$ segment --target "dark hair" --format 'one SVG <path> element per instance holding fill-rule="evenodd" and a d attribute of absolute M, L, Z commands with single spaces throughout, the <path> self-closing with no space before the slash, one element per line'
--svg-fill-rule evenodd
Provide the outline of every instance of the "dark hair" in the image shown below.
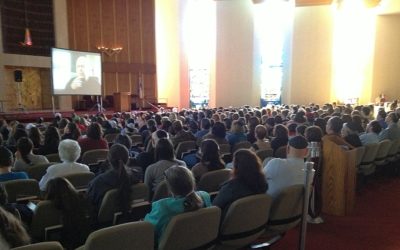
<path fill-rule="evenodd" d="M 354 126 L 354 129 L 351 129 L 357 131 L 359 133 L 365 132 L 365 131 L 362 125 L 362 117 L 359 115 L 353 115 L 352 118 L 352 122 Z"/>
<path fill-rule="evenodd" d="M 102 136 L 102 132 L 101 127 L 98 123 L 91 123 L 93 124 L 89 125 L 87 132 L 87 137 L 94 140 L 100 140 Z"/>
<path fill-rule="evenodd" d="M 129 151 L 124 145 L 120 144 L 114 144 L 110 148 L 107 159 L 110 164 L 114 170 L 118 172 L 119 183 L 118 192 L 118 202 L 120 207 L 124 213 L 128 211 L 130 204 L 129 200 L 131 191 L 130 186 L 130 179 L 126 170 L 125 166 L 129 159 Z"/>
<path fill-rule="evenodd" d="M 81 136 L 81 132 L 79 128 L 76 123 L 72 122 L 70 123 L 68 123 L 66 127 L 68 128 L 70 136 L 70 139 L 77 140 Z"/>
<path fill-rule="evenodd" d="M 16 142 L 21 138 L 24 137 L 28 137 L 28 134 L 25 129 L 19 128 L 18 127 L 15 131 L 14 135 L 13 133 L 13 138 L 14 138 Z"/>
<path fill-rule="evenodd" d="M 163 160 L 173 161 L 175 159 L 174 150 L 173 146 L 169 139 L 161 138 L 156 145 L 155 152 L 155 157 L 156 161 Z"/>
<path fill-rule="evenodd" d="M 7 192 L 2 184 L 1 186 L 0 184 L 0 207 L 2 207 L 8 203 L 8 196 Z"/>
<path fill-rule="evenodd" d="M 261 163 L 259 157 L 253 152 L 247 149 L 241 149 L 236 151 L 233 158 L 233 176 L 237 179 L 244 183 L 247 187 L 255 193 L 265 193 L 268 187 L 264 173 L 262 172 Z"/>
<path fill-rule="evenodd" d="M 305 135 L 305 131 L 307 128 L 307 126 L 305 125 L 298 125 L 296 128 L 296 133 L 299 135 L 305 136 L 303 135 Z"/>
<path fill-rule="evenodd" d="M 46 130 L 45 133 L 44 144 L 45 146 L 58 148 L 58 145 L 60 141 L 60 136 L 59 132 L 57 128 L 53 126 L 49 126 Z"/>
<path fill-rule="evenodd" d="M 260 139 L 260 140 L 265 139 L 268 133 L 267 128 L 266 130 L 265 126 L 261 125 L 257 125 L 255 128 L 254 132 L 255 136 L 255 138 Z"/>
<path fill-rule="evenodd" d="M 399 119 L 399 118 L 395 112 L 389 112 L 388 115 L 391 119 L 393 123 L 397 123 Z"/>
<path fill-rule="evenodd" d="M 305 131 L 304 135 L 308 142 L 321 142 L 323 134 L 323 132 L 321 128 L 317 126 L 310 126 L 305 129 Z"/>
<path fill-rule="evenodd" d="M 216 141 L 212 139 L 206 139 L 202 141 L 201 146 L 201 154 L 202 152 L 201 163 L 203 164 L 207 167 L 208 171 L 212 171 L 224 168 L 224 164 L 220 157 L 219 151 L 219 147 Z"/>
<path fill-rule="evenodd" d="M 34 146 L 34 148 L 39 148 L 40 144 L 41 144 L 41 140 L 42 136 L 40 131 L 37 127 L 33 127 L 29 129 L 29 137 L 31 140 Z"/>
<path fill-rule="evenodd" d="M 330 122 L 330 127 L 333 132 L 337 134 L 340 133 L 343 126 L 343 124 L 342 120 L 338 117 L 331 117 L 328 121 L 329 124 Z"/>
<path fill-rule="evenodd" d="M 21 222 L 11 214 L 0 207 L 0 233 L 11 248 L 17 247 L 29 244 L 30 242 L 30 238 Z"/>
<path fill-rule="evenodd" d="M 17 149 L 19 152 L 21 156 L 21 157 L 26 164 L 32 165 L 32 163 L 28 156 L 32 151 L 33 147 L 33 143 L 32 142 L 29 138 L 25 137 L 21 137 L 17 142 Z"/>
<path fill-rule="evenodd" d="M 206 129 L 210 129 L 211 123 L 209 119 L 207 118 L 203 118 L 201 121 L 201 128 Z"/>
<path fill-rule="evenodd" d="M 175 195 L 180 197 L 184 197 L 184 201 L 183 203 L 185 212 L 198 210 L 200 208 L 204 206 L 203 200 L 194 192 L 195 188 L 195 181 L 193 176 L 190 170 L 185 167 L 180 166 L 176 165 L 167 169 L 164 173 L 167 184 L 170 191 Z"/>
<path fill-rule="evenodd" d="M 0 146 L 0 167 L 8 167 L 12 165 L 14 160 L 12 152 L 7 148 L 4 146 Z"/>
<path fill-rule="evenodd" d="M 224 123 L 220 122 L 215 122 L 211 130 L 211 134 L 212 134 L 219 138 L 225 138 L 226 134 L 226 128 Z"/>
<path fill-rule="evenodd" d="M 296 124 L 298 123 L 292 123 L 287 126 L 289 132 L 294 133 L 296 132 L 296 129 L 298 125 Z"/>
<path fill-rule="evenodd" d="M 248 121 L 249 131 L 251 133 L 253 133 L 256 127 L 256 126 L 260 124 L 260 119 L 258 118 L 259 117 L 254 116 L 250 117 Z"/>
<path fill-rule="evenodd" d="M 370 126 L 373 133 L 379 134 L 381 132 L 382 128 L 380 124 L 377 120 L 374 120 L 370 122 L 369 125 Z"/>
<path fill-rule="evenodd" d="M 55 207 L 62 212 L 62 224 L 63 222 L 62 236 L 68 243 L 74 246 L 78 246 L 84 240 L 87 233 L 87 229 L 86 216 L 85 210 L 82 205 L 82 200 L 74 187 L 66 178 L 62 177 L 55 177 L 57 178 L 50 179 L 47 184 L 47 189 L 46 200 L 52 201 Z"/>
<path fill-rule="evenodd" d="M 274 126 L 274 136 L 278 138 L 284 138 L 282 139 L 288 138 L 288 130 L 285 126 L 281 124 L 278 124 Z"/>

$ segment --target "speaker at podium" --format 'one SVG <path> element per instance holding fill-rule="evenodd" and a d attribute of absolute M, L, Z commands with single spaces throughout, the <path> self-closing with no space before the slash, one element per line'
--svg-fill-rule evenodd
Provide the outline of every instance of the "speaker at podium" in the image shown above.
<path fill-rule="evenodd" d="M 130 112 L 131 110 L 131 93 L 129 92 L 116 92 L 118 93 L 114 93 L 114 107 L 116 112 Z"/>

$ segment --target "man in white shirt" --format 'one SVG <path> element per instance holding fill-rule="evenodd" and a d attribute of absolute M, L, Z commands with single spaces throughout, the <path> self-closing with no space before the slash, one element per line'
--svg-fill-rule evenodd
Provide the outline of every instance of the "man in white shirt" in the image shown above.
<path fill-rule="evenodd" d="M 86 165 L 82 164 L 76 162 L 80 156 L 81 149 L 77 141 L 68 139 L 67 139 L 60 142 L 58 149 L 60 158 L 64 162 L 57 164 L 53 165 L 48 168 L 45 175 L 42 178 L 39 183 L 40 188 L 42 191 L 46 191 L 48 181 L 53 178 L 58 177 L 64 176 L 69 174 L 90 172 L 90 168 Z"/>
<path fill-rule="evenodd" d="M 287 159 L 282 159 L 276 158 L 269 161 L 263 170 L 266 176 L 268 187 L 267 194 L 271 195 L 275 199 L 283 189 L 290 186 L 298 184 L 304 184 L 305 173 L 304 168 L 305 168 L 304 159 L 307 155 L 308 151 L 308 143 L 306 139 L 302 136 L 295 136 L 289 140 L 287 148 Z"/>

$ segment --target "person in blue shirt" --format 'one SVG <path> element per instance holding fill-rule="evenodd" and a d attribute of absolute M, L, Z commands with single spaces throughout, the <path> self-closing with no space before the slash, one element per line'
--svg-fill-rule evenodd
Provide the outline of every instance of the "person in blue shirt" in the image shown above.
<path fill-rule="evenodd" d="M 203 207 L 207 207 L 211 206 L 210 196 L 207 192 L 201 191 L 195 192 L 195 180 L 190 170 L 185 167 L 176 165 L 167 169 L 164 174 L 169 190 L 172 195 L 172 197 L 159 200 L 152 203 L 152 209 L 150 213 L 145 216 L 144 220 L 154 225 L 155 229 L 155 238 L 158 243 L 162 236 L 162 235 L 171 219 L 175 216 L 183 213 L 197 210 Z"/>
<path fill-rule="evenodd" d="M 0 182 L 1 182 L 18 179 L 28 179 L 28 175 L 24 172 L 12 172 L 11 170 L 14 160 L 12 152 L 4 146 L 0 146 Z"/>

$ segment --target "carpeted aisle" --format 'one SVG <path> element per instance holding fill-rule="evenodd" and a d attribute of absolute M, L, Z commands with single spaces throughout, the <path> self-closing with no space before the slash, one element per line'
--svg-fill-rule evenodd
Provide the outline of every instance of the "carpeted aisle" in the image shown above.
<path fill-rule="evenodd" d="M 308 224 L 308 228 L 306 246 L 306 250 L 400 250 L 400 178 L 381 177 L 380 179 L 374 179 L 364 187 L 361 193 L 357 195 L 356 206 L 352 215 L 343 217 L 323 215 L 325 223 L 317 225 L 313 224 Z M 298 248 L 298 229 L 294 229 L 287 233 L 283 239 L 271 248 L 274 250 L 290 250 Z"/>

